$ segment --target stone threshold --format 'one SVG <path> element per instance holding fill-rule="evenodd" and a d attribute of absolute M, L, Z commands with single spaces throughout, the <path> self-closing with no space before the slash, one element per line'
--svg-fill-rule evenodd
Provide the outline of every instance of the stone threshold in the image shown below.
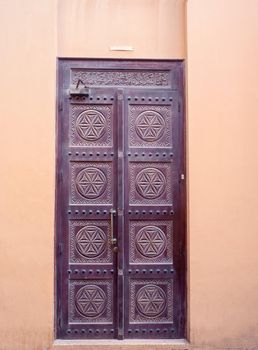
<path fill-rule="evenodd" d="M 177 349 L 182 350 L 186 350 L 190 349 L 190 344 L 187 340 L 183 339 L 169 339 L 161 340 L 135 339 L 117 340 L 111 339 L 113 340 L 55 340 L 51 348 L 51 350 L 89 350 L 102 350 L 100 349 L 109 350 L 127 350 L 131 349 L 136 350 L 175 350 Z"/>

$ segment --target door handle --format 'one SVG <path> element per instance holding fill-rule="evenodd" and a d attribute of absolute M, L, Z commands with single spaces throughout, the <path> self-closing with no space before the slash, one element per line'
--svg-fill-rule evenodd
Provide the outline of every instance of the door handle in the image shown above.
<path fill-rule="evenodd" d="M 110 213 L 111 229 L 111 243 L 112 245 L 116 245 L 117 243 L 117 238 L 114 237 L 114 217 L 116 213 L 116 210 L 114 209 L 110 209 Z"/>

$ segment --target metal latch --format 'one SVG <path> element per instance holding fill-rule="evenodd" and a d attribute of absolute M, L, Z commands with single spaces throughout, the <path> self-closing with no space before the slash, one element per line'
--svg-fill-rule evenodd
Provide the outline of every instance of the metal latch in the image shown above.
<path fill-rule="evenodd" d="M 86 87 L 81 79 L 78 79 L 77 84 L 73 84 L 70 86 L 69 93 L 71 97 L 82 96 L 88 97 L 90 92 L 88 87 Z"/>

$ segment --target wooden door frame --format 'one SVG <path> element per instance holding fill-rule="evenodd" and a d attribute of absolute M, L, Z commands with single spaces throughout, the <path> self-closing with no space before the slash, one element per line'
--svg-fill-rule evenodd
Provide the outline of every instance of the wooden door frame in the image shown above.
<path fill-rule="evenodd" d="M 73 61 L 74 65 L 79 67 L 87 62 L 88 68 L 102 69 L 115 69 L 119 70 L 128 69 L 164 69 L 172 64 L 176 66 L 179 73 L 178 78 L 177 85 L 179 89 L 180 108 L 179 113 L 179 124 L 181 144 L 180 145 L 180 168 L 183 175 L 180 187 L 180 204 L 181 209 L 180 219 L 182 230 L 180 253 L 182 255 L 181 259 L 180 278 L 180 287 L 182 295 L 182 308 L 181 319 L 182 328 L 180 332 L 180 338 L 186 338 L 186 333 L 187 297 L 187 253 L 186 249 L 187 247 L 186 234 L 187 230 L 186 212 L 187 214 L 186 187 L 186 133 L 185 110 L 185 79 L 184 60 L 160 60 L 138 59 L 111 59 L 65 58 L 60 58 L 58 61 L 58 69 L 56 111 L 56 174 L 55 207 L 55 226 L 56 230 L 55 237 L 55 336 L 58 337 L 58 330 L 61 322 L 60 315 L 60 301 L 58 297 L 58 291 L 61 287 L 61 267 L 58 263 L 58 258 L 62 253 L 62 248 L 59 229 L 59 222 L 62 218 L 60 212 L 59 197 L 60 183 L 62 175 L 59 171 L 60 167 L 60 160 L 59 156 L 61 148 L 61 132 L 59 127 L 59 115 L 62 111 L 63 106 L 60 82 L 63 67 L 69 62 Z M 105 67 L 101 66 L 105 63 Z"/>

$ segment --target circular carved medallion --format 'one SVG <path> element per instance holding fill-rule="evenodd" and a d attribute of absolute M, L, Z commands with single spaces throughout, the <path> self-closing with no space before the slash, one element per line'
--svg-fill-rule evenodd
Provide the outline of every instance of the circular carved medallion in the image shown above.
<path fill-rule="evenodd" d="M 103 289 L 95 285 L 87 285 L 83 287 L 77 292 L 75 299 L 75 304 L 77 309 L 83 316 L 90 317 L 96 317 L 102 314 L 105 308 L 105 307 L 107 300 L 106 294 L 103 290 Z"/>
<path fill-rule="evenodd" d="M 79 253 L 84 256 L 88 258 L 93 258 L 97 257 L 102 254 L 106 247 L 107 242 L 107 238 L 106 235 L 103 230 L 98 227 L 93 225 L 89 226 L 91 225 L 83 227 L 81 230 L 80 229 L 76 235 L 76 247 Z"/>
<path fill-rule="evenodd" d="M 155 226 L 148 226 L 144 227 L 137 233 L 136 238 L 136 247 L 139 253 L 144 256 L 148 258 L 152 258 L 160 256 L 164 251 L 166 248 L 166 237 L 163 231 L 159 228 Z"/>
<path fill-rule="evenodd" d="M 165 129 L 165 122 L 163 116 L 159 113 L 155 111 L 145 111 L 141 113 L 140 113 L 138 117 L 136 119 L 135 126 L 136 132 L 139 137 L 145 141 L 150 142 L 155 141 L 159 139 L 163 136 Z"/>
<path fill-rule="evenodd" d="M 141 170 L 136 177 L 136 188 L 139 194 L 143 197 L 149 199 L 154 199 L 160 197 L 163 193 L 166 187 L 166 180 L 164 174 L 159 170 L 155 168 L 147 168 L 142 170 Z"/>
<path fill-rule="evenodd" d="M 106 188 L 107 184 L 107 180 L 106 176 L 100 169 L 93 167 L 89 167 L 84 169 L 79 172 L 76 178 L 76 186 L 78 191 L 83 197 L 91 199 L 97 198 L 102 195 Z"/>
<path fill-rule="evenodd" d="M 76 121 L 76 130 L 79 136 L 88 141 L 95 141 L 99 139 L 105 134 L 106 130 L 106 119 L 104 115 L 98 111 L 94 110 L 86 110 L 79 115 Z"/>
<path fill-rule="evenodd" d="M 165 309 L 166 305 L 166 297 L 165 293 L 159 286 L 153 285 L 146 285 L 139 289 L 139 290 L 136 295 L 136 306 L 139 313 L 146 317 L 156 317 L 160 315 Z"/>

